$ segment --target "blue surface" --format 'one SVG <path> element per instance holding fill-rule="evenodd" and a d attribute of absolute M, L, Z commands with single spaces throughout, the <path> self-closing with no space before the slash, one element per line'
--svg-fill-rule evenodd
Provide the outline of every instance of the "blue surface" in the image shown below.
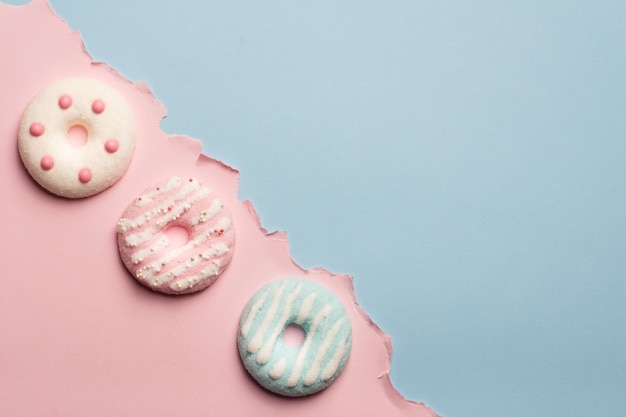
<path fill-rule="evenodd" d="M 83 2 L 51 0 L 53 9 L 81 33 L 91 56 L 112 66 L 132 80 L 146 80 L 169 112 L 161 127 L 168 133 L 182 133 L 203 140 L 204 152 L 241 170 L 240 198 L 252 200 L 268 230 L 288 230 L 293 258 L 304 267 L 318 266 L 353 275 L 360 304 L 391 337 L 395 346 L 391 379 L 405 397 L 426 402 L 444 417 L 626 416 L 626 72 L 626 3 L 622 1 L 472 1 L 358 1 L 315 2 L 173 1 L 157 5 L 152 1 Z"/>

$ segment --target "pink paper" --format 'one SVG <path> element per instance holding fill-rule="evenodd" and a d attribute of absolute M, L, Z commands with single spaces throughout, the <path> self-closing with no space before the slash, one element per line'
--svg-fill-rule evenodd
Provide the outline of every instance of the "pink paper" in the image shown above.
<path fill-rule="evenodd" d="M 202 154 L 201 142 L 185 137 L 166 136 L 158 127 L 166 112 L 144 83 L 132 83 L 107 65 L 93 62 L 85 50 L 79 34 L 53 13 L 44 0 L 20 7 L 0 5 L 0 75 L 0 135 L 2 142 L 0 177 L 3 249 L 3 289 L 0 293 L 0 415 L 31 417 L 62 416 L 249 416 L 401 416 L 430 417 L 437 415 L 424 404 L 408 401 L 392 388 L 389 378 L 391 347 L 389 339 L 369 318 L 356 302 L 351 278 L 318 269 L 304 271 L 289 258 L 286 234 L 265 232 L 250 202 L 237 200 L 238 171 Z M 40 89 L 60 79 L 77 76 L 94 78 L 113 87 L 126 99 L 133 110 L 138 135 L 136 151 L 129 169 L 115 186 L 93 197 L 74 200 L 55 197 L 38 186 L 23 168 L 17 149 L 18 122 L 28 102 Z M 118 257 L 115 226 L 124 208 L 147 186 L 172 176 L 196 177 L 220 195 L 233 215 L 237 236 L 235 255 L 227 271 L 208 289 L 191 296 L 165 296 L 146 289 L 131 277 Z M 251 296 L 267 282 L 286 277 L 299 277 L 316 281 L 332 289 L 345 305 L 353 326 L 353 351 L 345 370 L 333 384 L 319 394 L 296 399 L 270 394 L 249 377 L 239 359 L 235 340 L 241 312 Z"/>

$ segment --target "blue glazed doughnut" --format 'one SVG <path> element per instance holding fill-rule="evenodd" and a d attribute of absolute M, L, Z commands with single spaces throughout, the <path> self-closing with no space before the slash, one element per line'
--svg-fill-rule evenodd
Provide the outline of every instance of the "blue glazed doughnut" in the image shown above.
<path fill-rule="evenodd" d="M 290 278 L 272 282 L 261 289 L 248 301 L 241 318 L 238 334 L 238 345 L 240 356 L 245 368 L 260 385 L 273 392 L 286 396 L 295 397 L 313 394 L 322 390 L 332 383 L 344 368 L 351 351 L 352 333 L 350 320 L 341 302 L 330 290 L 316 283 L 302 279 Z M 295 324 L 301 326 L 305 334 L 304 340 L 300 346 L 294 347 L 287 344 L 283 338 L 284 329 L 291 324 Z"/>

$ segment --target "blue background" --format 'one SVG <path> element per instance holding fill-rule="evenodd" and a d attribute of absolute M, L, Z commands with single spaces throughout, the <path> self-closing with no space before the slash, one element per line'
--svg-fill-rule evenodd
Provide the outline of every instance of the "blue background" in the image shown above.
<path fill-rule="evenodd" d="M 286 1 L 127 1 L 85 2 L 50 0 L 54 10 L 80 32 L 92 57 L 109 64 L 133 81 L 145 80 L 169 111 L 162 130 L 202 139 L 205 153 L 241 170 L 240 198 L 252 200 L 267 230 L 288 230 L 293 258 L 304 267 L 322 266 L 334 272 L 353 274 L 359 302 L 395 343 L 391 379 L 405 397 L 426 402 L 444 417 L 626 416 L 626 181 L 626 1 L 344 1 L 322 2 Z"/>

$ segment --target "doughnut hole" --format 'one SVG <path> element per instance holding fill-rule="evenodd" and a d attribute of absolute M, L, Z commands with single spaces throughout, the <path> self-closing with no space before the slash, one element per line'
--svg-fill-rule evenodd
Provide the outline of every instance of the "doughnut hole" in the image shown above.
<path fill-rule="evenodd" d="M 187 228 L 183 226 L 177 225 L 172 225 L 163 230 L 169 241 L 169 249 L 175 249 L 181 247 L 187 244 L 189 240 L 189 232 Z"/>
<path fill-rule="evenodd" d="M 87 142 L 88 138 L 88 131 L 82 124 L 76 124 L 71 126 L 68 130 L 67 135 L 68 141 L 72 146 L 76 147 L 80 147 L 84 146 Z"/>
<path fill-rule="evenodd" d="M 302 345 L 306 336 L 305 331 L 301 326 L 295 323 L 291 323 L 285 327 L 283 334 L 283 340 L 288 346 L 295 347 Z"/>

